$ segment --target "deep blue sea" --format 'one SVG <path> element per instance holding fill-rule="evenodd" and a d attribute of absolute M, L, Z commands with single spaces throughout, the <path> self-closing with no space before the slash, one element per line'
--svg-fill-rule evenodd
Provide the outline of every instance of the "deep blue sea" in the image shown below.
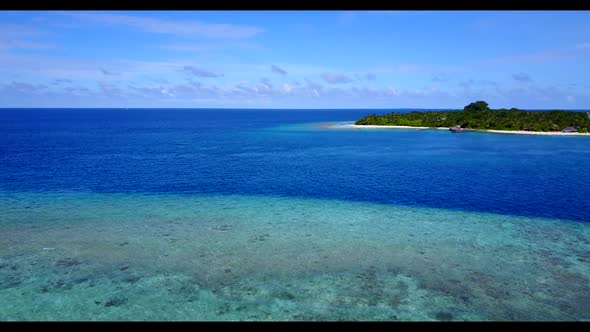
<path fill-rule="evenodd" d="M 40 109 L 36 110 L 0 110 L 0 189 L 5 192 L 46 192 L 65 191 L 105 193 L 170 193 L 183 194 L 206 193 L 280 196 L 341 200 L 446 208 L 517 215 L 562 218 L 590 222 L 590 139 L 585 137 L 543 137 L 470 133 L 455 135 L 445 131 L 385 130 L 339 131 L 313 126 L 324 122 L 353 121 L 373 111 L 358 110 L 208 110 Z"/>
<path fill-rule="evenodd" d="M 476 133 L 453 134 L 445 130 L 339 128 L 369 113 L 385 113 L 389 110 L 106 109 L 0 109 L 0 320 L 590 320 L 590 137 L 540 136 Z"/>

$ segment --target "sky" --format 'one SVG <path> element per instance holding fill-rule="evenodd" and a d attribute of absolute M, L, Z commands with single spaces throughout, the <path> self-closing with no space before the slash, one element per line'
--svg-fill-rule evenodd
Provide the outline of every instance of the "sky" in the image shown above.
<path fill-rule="evenodd" d="M 0 107 L 76 107 L 223 108 L 460 108 L 475 100 L 485 100 L 493 108 L 556 109 L 590 109 L 590 11 L 207 11 L 1 11 L 0 16 Z"/>

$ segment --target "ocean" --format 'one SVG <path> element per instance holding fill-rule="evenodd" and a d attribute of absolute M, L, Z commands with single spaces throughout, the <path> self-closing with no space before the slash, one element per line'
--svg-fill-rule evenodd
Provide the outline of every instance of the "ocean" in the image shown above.
<path fill-rule="evenodd" d="M 389 321 L 590 320 L 590 137 L 506 135 L 483 133 L 454 134 L 444 130 L 336 129 L 329 124 L 350 123 L 374 110 L 131 109 L 0 109 L 0 320 L 172 320 Z"/>

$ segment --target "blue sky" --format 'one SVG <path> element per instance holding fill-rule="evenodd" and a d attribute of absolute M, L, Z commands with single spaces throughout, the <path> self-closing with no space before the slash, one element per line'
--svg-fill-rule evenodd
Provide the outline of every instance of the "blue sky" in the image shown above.
<path fill-rule="evenodd" d="M 147 11 L 28 11 L 16 12 L 0 11 L 0 107 L 142 107 L 287 108 L 458 108 L 476 100 L 486 100 L 493 108 L 512 107 L 536 109 L 590 109 L 590 12 L 560 11 L 511 12 L 507 11 Z"/>

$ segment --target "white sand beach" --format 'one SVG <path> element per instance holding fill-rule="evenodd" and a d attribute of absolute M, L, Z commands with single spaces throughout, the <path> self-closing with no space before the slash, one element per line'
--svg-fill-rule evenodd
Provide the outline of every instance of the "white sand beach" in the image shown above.
<path fill-rule="evenodd" d="M 502 130 L 497 130 L 469 129 L 469 132 L 481 132 L 485 133 L 506 134 L 530 135 L 571 136 L 590 136 L 590 133 L 555 132 L 522 131 Z M 327 125 L 324 127 L 347 129 L 353 128 L 358 129 L 366 128 L 369 129 L 409 129 L 424 130 L 428 129 L 445 130 L 449 130 L 449 127 L 426 127 L 404 126 L 392 126 L 370 125 L 341 124 L 335 124 L 333 125 Z"/>
<path fill-rule="evenodd" d="M 509 134 L 532 135 L 542 135 L 563 136 L 590 136 L 590 133 L 565 132 L 551 132 L 529 131 L 519 131 L 499 130 L 476 130 L 476 131 L 492 133 L 505 134 Z"/>
<path fill-rule="evenodd" d="M 345 124 L 341 125 L 333 125 L 328 127 L 339 128 L 356 128 L 361 129 L 365 128 L 380 129 L 419 129 L 423 130 L 430 129 L 447 130 L 450 128 L 444 127 L 426 127 L 404 126 L 392 126 L 370 125 L 362 125 L 348 124 Z"/>

